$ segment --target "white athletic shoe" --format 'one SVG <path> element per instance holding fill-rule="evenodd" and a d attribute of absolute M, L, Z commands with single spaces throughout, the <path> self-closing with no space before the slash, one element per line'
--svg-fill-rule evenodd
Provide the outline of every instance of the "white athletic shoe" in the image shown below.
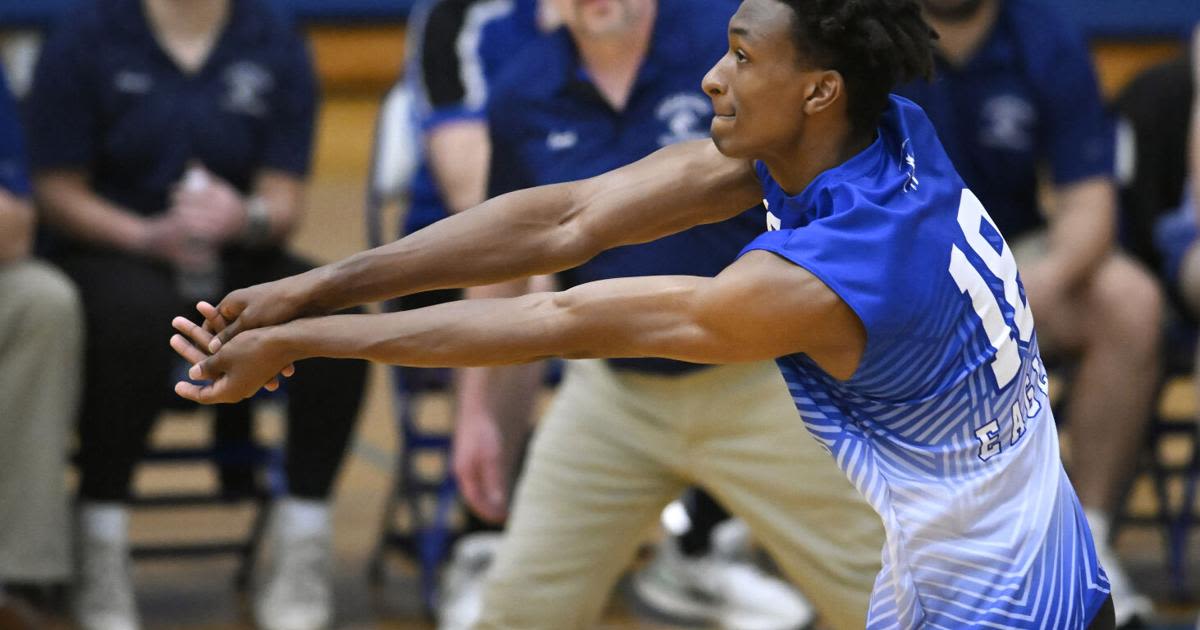
<path fill-rule="evenodd" d="M 1109 579 L 1116 623 L 1116 628 L 1134 627 L 1149 620 L 1155 610 L 1152 601 L 1138 591 L 1124 569 L 1117 555 L 1108 542 L 1109 526 L 1108 519 L 1090 510 L 1085 510 L 1087 519 L 1093 534 L 1098 559 Z"/>
<path fill-rule="evenodd" d="M 500 532 L 477 532 L 462 537 L 455 545 L 451 560 L 444 570 L 440 586 L 437 614 L 439 630 L 468 630 L 481 618 L 483 606 L 484 577 L 500 544 L 501 536 Z"/>
<path fill-rule="evenodd" d="M 331 532 L 328 503 L 285 498 L 278 501 L 271 515 L 269 537 L 271 551 L 264 581 L 257 590 L 254 606 L 255 623 L 261 630 L 317 630 L 329 627 L 332 619 L 333 599 L 331 558 Z"/>
<path fill-rule="evenodd" d="M 76 622 L 82 630 L 138 630 L 140 625 L 134 597 L 128 543 L 128 512 L 122 505 L 115 503 L 89 503 L 80 505 L 78 526 L 79 540 L 79 563 L 76 589 L 73 605 Z"/>
<path fill-rule="evenodd" d="M 723 549 L 716 543 L 710 555 L 696 559 L 685 557 L 679 550 L 675 540 L 668 536 L 658 545 L 655 558 L 632 578 L 632 588 L 640 603 L 659 615 L 682 625 L 714 624 L 728 630 L 794 630 L 810 626 L 815 620 L 815 611 L 804 597 L 789 584 L 764 572 L 749 560 L 728 554 L 734 549 Z M 714 543 L 723 537 L 714 533 Z M 739 540 L 739 536 L 731 536 L 729 540 Z"/>

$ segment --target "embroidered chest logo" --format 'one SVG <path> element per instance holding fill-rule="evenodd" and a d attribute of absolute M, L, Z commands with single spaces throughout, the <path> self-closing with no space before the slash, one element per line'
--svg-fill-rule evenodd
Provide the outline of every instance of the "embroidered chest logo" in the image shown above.
<path fill-rule="evenodd" d="M 663 100 L 655 110 L 656 118 L 665 124 L 667 131 L 658 137 L 659 146 L 665 146 L 684 141 L 707 138 L 709 134 L 706 124 L 712 113 L 711 102 L 705 97 L 692 93 L 679 93 Z"/>
<path fill-rule="evenodd" d="M 262 117 L 268 113 L 268 107 L 265 96 L 274 86 L 274 78 L 271 72 L 258 63 L 249 61 L 239 61 L 226 68 L 223 76 L 227 90 L 223 104 L 227 110 L 256 117 Z"/>
<path fill-rule="evenodd" d="M 115 74 L 113 78 L 113 86 L 116 91 L 122 93 L 139 95 L 148 93 L 153 86 L 153 81 L 151 77 L 148 73 L 126 69 L 122 69 Z"/>
<path fill-rule="evenodd" d="M 1022 97 L 1012 94 L 1002 94 L 991 97 L 983 105 L 980 116 L 980 143 L 986 147 L 1024 152 L 1032 150 L 1034 145 L 1033 130 L 1037 121 L 1037 111 L 1031 103 Z"/>
<path fill-rule="evenodd" d="M 564 131 L 552 131 L 548 134 L 546 142 L 547 147 L 553 151 L 560 151 L 572 148 L 578 143 L 578 134 L 572 130 Z"/>
<path fill-rule="evenodd" d="M 911 149 L 911 140 L 907 138 L 903 142 L 901 149 L 901 159 L 900 170 L 906 174 L 907 178 L 903 186 L 903 191 L 908 192 L 915 191 L 919 185 L 919 181 L 916 175 L 916 161 L 915 156 Z"/>

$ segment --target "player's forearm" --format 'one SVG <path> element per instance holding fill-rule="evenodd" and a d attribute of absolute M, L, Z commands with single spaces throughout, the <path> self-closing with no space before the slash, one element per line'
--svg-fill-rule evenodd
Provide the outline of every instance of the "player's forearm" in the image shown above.
<path fill-rule="evenodd" d="M 578 205 L 572 194 L 575 183 L 519 191 L 498 197 L 467 211 L 452 216 L 395 242 L 357 254 L 313 272 L 310 301 L 328 311 L 428 290 L 489 284 L 518 277 L 561 270 L 582 263 L 598 251 L 580 238 L 570 219 Z"/>
<path fill-rule="evenodd" d="M 589 358 L 660 356 L 685 360 L 721 362 L 724 354 L 738 352 L 738 348 L 702 331 L 693 309 L 698 288 L 711 279 L 684 277 L 654 277 L 601 281 L 559 293 L 541 293 L 508 299 L 459 301 L 411 311 L 379 315 L 349 315 L 299 320 L 273 329 L 274 342 L 287 349 L 285 354 L 295 360 L 317 356 L 366 359 L 379 362 L 420 367 L 454 367 L 512 365 L 548 357 Z"/>

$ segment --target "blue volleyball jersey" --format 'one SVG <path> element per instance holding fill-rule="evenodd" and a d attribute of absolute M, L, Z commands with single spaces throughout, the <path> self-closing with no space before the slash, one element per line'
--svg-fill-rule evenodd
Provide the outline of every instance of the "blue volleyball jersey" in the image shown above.
<path fill-rule="evenodd" d="M 868 628 L 1084 628 L 1105 601 L 1109 588 L 1079 503 L 1063 469 L 1033 324 L 1010 250 L 980 202 L 959 177 L 920 107 L 893 95 L 873 145 L 840 166 L 820 174 L 800 195 L 788 196 L 760 163 L 756 168 L 763 186 L 769 229 L 743 250 L 767 250 L 809 270 L 840 296 L 859 316 L 867 333 L 866 348 L 856 372 L 845 382 L 832 377 L 803 353 L 777 360 L 807 427 L 881 516 L 888 536 L 868 618 Z"/>

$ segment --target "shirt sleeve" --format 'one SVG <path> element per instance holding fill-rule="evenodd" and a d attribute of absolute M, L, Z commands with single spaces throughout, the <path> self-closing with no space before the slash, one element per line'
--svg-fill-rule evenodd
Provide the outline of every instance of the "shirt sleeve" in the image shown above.
<path fill-rule="evenodd" d="M 281 83 L 275 94 L 276 100 L 268 129 L 267 141 L 264 153 L 263 166 L 280 170 L 302 177 L 308 173 L 311 158 L 317 102 L 317 89 L 315 73 L 309 52 L 302 40 L 288 27 L 282 27 L 288 32 L 284 44 L 282 70 L 279 74 Z"/>
<path fill-rule="evenodd" d="M 1042 87 L 1043 108 L 1047 115 L 1044 123 L 1045 143 L 1055 184 L 1067 184 L 1095 176 L 1112 176 L 1114 167 L 1114 149 L 1115 139 L 1113 125 L 1105 109 L 1088 49 L 1081 35 L 1060 19 L 1058 36 L 1046 39 L 1045 43 L 1052 47 L 1043 58 L 1054 62 L 1043 74 Z"/>
<path fill-rule="evenodd" d="M 0 70 L 0 187 L 17 196 L 26 197 L 31 193 L 27 169 L 25 163 L 24 147 L 17 109 L 2 70 Z"/>
<path fill-rule="evenodd" d="M 492 154 L 489 163 L 488 194 L 489 198 L 510 192 L 535 186 L 536 182 L 520 155 L 521 141 L 520 122 L 509 114 L 515 109 L 519 109 L 520 105 L 498 91 L 493 102 L 489 103 L 487 110 L 487 120 Z"/>
<path fill-rule="evenodd" d="M 463 119 L 480 120 L 484 118 L 487 94 L 483 83 L 482 64 L 478 49 L 479 33 L 475 34 L 476 47 L 460 47 L 459 43 L 464 29 L 469 27 L 466 20 L 470 3 L 459 0 L 444 0 L 435 3 L 429 12 L 421 35 L 418 64 L 414 67 L 419 90 L 424 98 L 426 107 L 420 120 L 421 131 L 427 132 L 444 123 Z M 477 77 L 478 81 L 470 81 L 471 76 Z"/>
<path fill-rule="evenodd" d="M 96 48 L 96 42 L 89 41 L 88 30 L 80 25 L 87 21 L 79 15 L 72 15 L 60 22 L 43 47 L 36 65 L 32 84 L 25 106 L 31 168 L 35 171 L 86 168 L 91 165 L 97 140 L 98 101 L 95 88 L 95 68 L 84 51 Z"/>

